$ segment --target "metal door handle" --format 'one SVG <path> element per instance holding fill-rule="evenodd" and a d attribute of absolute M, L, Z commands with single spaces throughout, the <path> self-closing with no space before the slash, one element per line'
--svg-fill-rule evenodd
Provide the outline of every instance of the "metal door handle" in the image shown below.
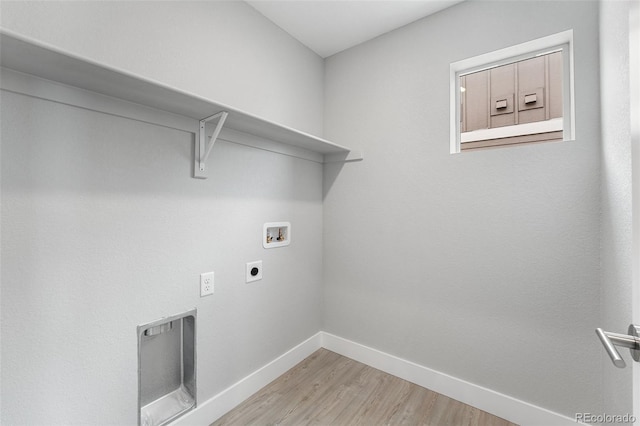
<path fill-rule="evenodd" d="M 619 368 L 624 368 L 626 365 L 620 354 L 614 346 L 619 346 L 629 348 L 632 357 L 635 361 L 640 362 L 640 325 L 629 324 L 628 335 L 603 331 L 600 327 L 596 329 L 596 333 L 606 350 L 615 366 Z"/>

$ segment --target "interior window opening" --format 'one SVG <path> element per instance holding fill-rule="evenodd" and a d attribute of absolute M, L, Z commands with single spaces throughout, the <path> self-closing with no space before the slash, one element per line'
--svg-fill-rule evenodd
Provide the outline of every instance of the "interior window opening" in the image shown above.
<path fill-rule="evenodd" d="M 451 149 L 452 153 L 505 146 L 569 140 L 574 138 L 571 44 L 572 31 L 563 33 L 451 64 L 452 88 L 452 136 Z M 560 39 L 562 44 L 550 45 Z"/>

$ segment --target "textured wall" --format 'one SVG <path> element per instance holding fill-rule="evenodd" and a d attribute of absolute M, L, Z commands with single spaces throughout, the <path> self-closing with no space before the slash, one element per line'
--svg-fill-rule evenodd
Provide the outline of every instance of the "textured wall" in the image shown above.
<path fill-rule="evenodd" d="M 211 152 L 208 180 L 191 179 L 193 138 L 187 133 L 5 92 L 2 96 L 1 163 L 2 400 L 0 423 L 6 425 L 137 424 L 137 325 L 197 307 L 198 311 L 198 399 L 205 401 L 320 330 L 322 269 L 322 168 L 320 164 L 219 141 Z M 135 2 L 9 3 L 2 1 L 2 26 L 144 75 L 310 131 L 322 130 L 322 61 L 243 3 L 189 2 Z M 290 220 L 294 237 L 290 247 L 264 250 L 260 242 L 263 222 Z M 245 284 L 245 263 L 260 259 L 264 261 L 264 279 L 252 285 Z M 216 271 L 215 295 L 199 298 L 199 273 Z"/>
<path fill-rule="evenodd" d="M 600 53 L 602 112 L 602 256 L 602 329 L 626 334 L 628 324 L 632 322 L 631 284 L 632 280 L 632 220 L 630 117 L 629 58 L 629 30 L 628 23 L 630 1 L 615 2 L 605 1 L 600 3 Z M 632 408 L 631 391 L 632 385 L 630 367 L 617 369 L 606 354 L 602 349 L 604 368 L 604 408 L 607 413 L 631 413 Z M 623 349 L 621 353 L 629 363 L 628 351 Z"/>
<path fill-rule="evenodd" d="M 254 9 L 241 1 L 4 1 L 0 3 L 0 21 L 3 27 L 106 64 L 129 71 L 304 131 L 321 136 L 322 128 L 323 62 L 321 58 L 265 18 Z"/>
<path fill-rule="evenodd" d="M 192 137 L 188 134 L 11 94 L 2 94 L 2 424 L 135 424 L 137 404 L 137 325 L 198 307 L 198 398 L 203 402 L 320 330 L 322 206 L 322 170 L 319 164 L 219 141 L 213 149 L 209 179 L 203 181 L 190 178 Z M 261 245 L 262 223 L 277 220 L 291 221 L 295 235 L 290 247 L 265 251 Z M 245 284 L 245 263 L 260 259 L 264 261 L 264 279 L 252 285 Z M 199 298 L 199 273 L 216 271 L 215 295 Z"/>
<path fill-rule="evenodd" d="M 461 4 L 336 55 L 326 60 L 325 137 L 364 150 L 366 161 L 346 166 L 328 165 L 325 169 L 325 287 L 324 330 L 571 417 L 577 412 L 597 412 L 601 408 L 602 348 L 594 333 L 600 318 L 599 238 L 600 232 L 600 155 L 598 45 L 598 2 L 519 2 L 473 1 Z M 573 28 L 575 41 L 576 140 L 449 155 L 449 64 L 457 60 Z"/>

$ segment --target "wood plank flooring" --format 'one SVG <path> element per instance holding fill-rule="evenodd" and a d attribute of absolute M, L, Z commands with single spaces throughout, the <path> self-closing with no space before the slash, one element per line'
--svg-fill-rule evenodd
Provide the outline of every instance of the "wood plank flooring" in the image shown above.
<path fill-rule="evenodd" d="M 327 425 L 335 426 L 348 425 L 431 425 L 472 426 L 516 426 L 510 422 L 442 395 L 324 349 L 320 349 L 215 422 L 210 426 L 243 425 Z"/>

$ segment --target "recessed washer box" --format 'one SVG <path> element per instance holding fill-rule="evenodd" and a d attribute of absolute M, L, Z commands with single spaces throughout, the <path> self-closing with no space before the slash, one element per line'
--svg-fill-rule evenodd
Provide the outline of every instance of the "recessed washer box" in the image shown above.
<path fill-rule="evenodd" d="M 271 248 L 287 246 L 290 244 L 291 238 L 291 224 L 288 222 L 273 222 L 269 223 L 265 223 L 263 227 L 263 248 Z"/>
<path fill-rule="evenodd" d="M 138 372 L 139 390 L 138 401 L 139 409 L 138 426 L 161 426 L 169 423 L 196 407 L 196 309 L 190 311 L 157 320 L 137 327 L 138 337 Z"/>

